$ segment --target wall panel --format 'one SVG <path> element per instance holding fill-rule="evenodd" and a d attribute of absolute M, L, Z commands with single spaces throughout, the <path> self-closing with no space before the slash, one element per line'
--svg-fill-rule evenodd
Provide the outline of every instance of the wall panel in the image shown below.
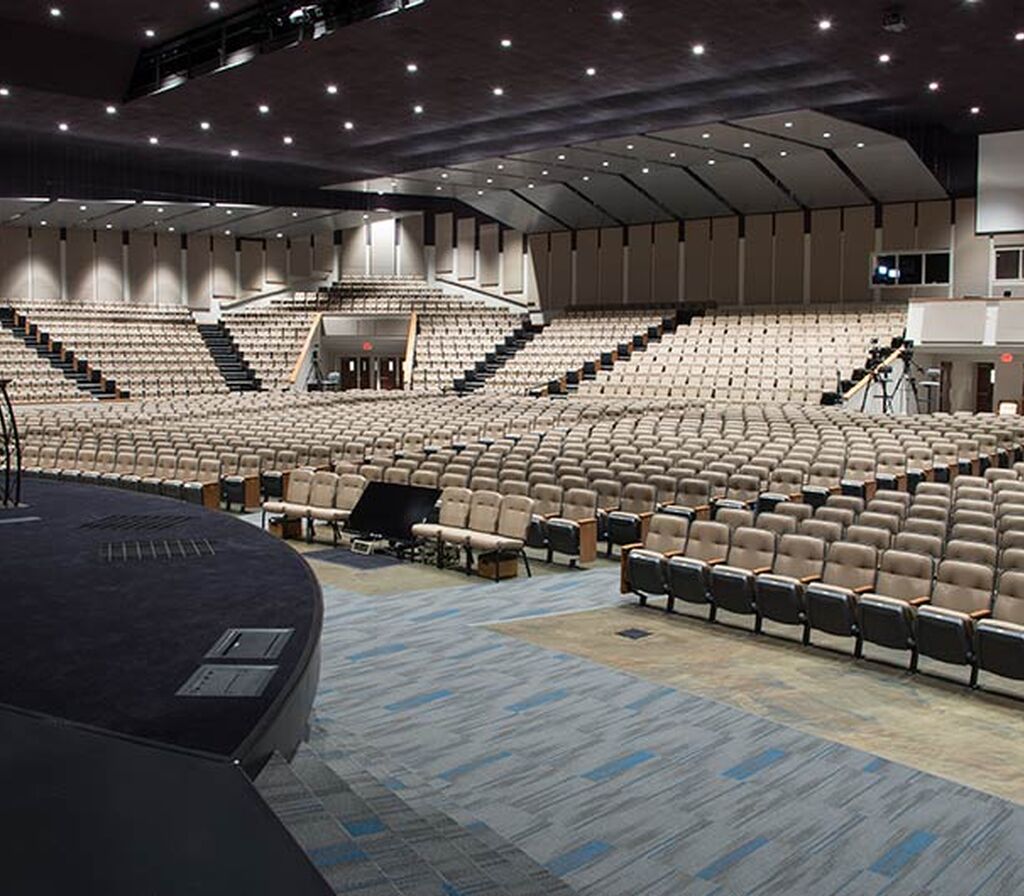
<path fill-rule="evenodd" d="M 96 232 L 95 252 L 97 301 L 101 303 L 119 303 L 124 301 L 123 235 L 120 231 L 108 231 L 104 229 Z"/>
<path fill-rule="evenodd" d="M 31 239 L 31 259 L 32 297 L 36 300 L 59 301 L 61 297 L 61 278 L 60 237 L 59 230 L 52 228 L 33 228 Z"/>
<path fill-rule="evenodd" d="M 686 221 L 684 232 L 685 241 L 684 290 L 684 301 L 689 302 L 705 302 L 710 300 L 710 276 L 711 272 L 710 219 L 698 219 Z"/>
<path fill-rule="evenodd" d="M 803 300 L 804 268 L 804 213 L 800 211 L 775 214 L 774 282 L 773 303 L 778 304 L 801 304 Z"/>
<path fill-rule="evenodd" d="M 94 230 L 69 229 L 67 233 L 65 253 L 66 279 L 66 298 L 72 302 L 92 303 L 96 301 L 97 292 Z"/>
<path fill-rule="evenodd" d="M 576 303 L 582 306 L 591 306 L 598 303 L 598 255 L 599 233 L 596 229 L 577 231 L 575 270 L 576 278 Z"/>
<path fill-rule="evenodd" d="M 727 304 L 736 304 L 739 298 L 739 219 L 735 217 L 722 217 L 712 219 L 710 232 L 711 238 L 711 284 L 710 289 L 712 297 L 716 302 Z"/>
<path fill-rule="evenodd" d="M 482 287 L 497 287 L 499 283 L 500 265 L 499 247 L 500 241 L 499 235 L 500 227 L 497 223 L 480 225 L 479 232 L 479 282 Z"/>
<path fill-rule="evenodd" d="M 549 268 L 548 245 L 548 234 L 530 234 L 527 239 L 527 292 L 528 301 L 546 308 L 549 300 L 548 283 Z"/>
<path fill-rule="evenodd" d="M 213 284 L 213 293 L 215 297 L 231 299 L 237 297 L 235 239 L 231 237 L 213 236 L 212 266 L 213 272 L 212 280 Z"/>
<path fill-rule="evenodd" d="M 364 225 L 353 228 L 345 229 L 342 236 L 341 271 L 341 277 L 358 276 L 364 276 L 368 273 L 367 266 L 367 241 L 368 228 Z M 293 249 L 292 263 L 296 262 Z"/>
<path fill-rule="evenodd" d="M 155 282 L 157 301 L 162 304 L 182 304 L 182 263 L 181 238 L 175 234 L 162 233 L 157 235 L 156 255 L 157 263 Z"/>
<path fill-rule="evenodd" d="M 290 272 L 292 277 L 309 279 L 313 276 L 312 259 L 312 250 L 311 241 L 308 235 L 294 237 L 290 240 L 289 257 Z M 361 227 L 355 230 L 363 237 L 360 274 L 365 274 L 365 229 Z"/>
<path fill-rule="evenodd" d="M 961 199 L 956 201 L 955 255 L 954 272 L 954 296 L 987 295 L 989 291 L 988 280 L 990 251 L 988 239 L 975 235 L 975 199 Z"/>
<path fill-rule="evenodd" d="M 549 290 L 550 300 L 547 307 L 565 308 L 571 304 L 572 290 L 572 234 L 567 231 L 550 233 L 549 262 L 550 266 L 549 283 Z"/>
<path fill-rule="evenodd" d="M 153 304 L 157 301 L 156 290 L 155 261 L 156 257 L 154 233 L 146 232 L 131 232 L 128 256 L 129 295 L 131 304 Z"/>
<path fill-rule="evenodd" d="M 457 276 L 459 280 L 473 280 L 476 276 L 475 250 L 476 236 L 476 221 L 472 218 L 462 218 L 457 220 Z"/>
<path fill-rule="evenodd" d="M 773 270 L 773 220 L 771 214 L 746 216 L 745 221 L 744 254 L 744 304 L 769 304 L 772 300 Z"/>
<path fill-rule="evenodd" d="M 26 299 L 30 294 L 30 257 L 28 231 L 26 228 L 4 227 L 0 229 L 0 296 L 5 298 Z"/>
<path fill-rule="evenodd" d="M 257 240 L 243 239 L 240 243 L 240 251 L 239 264 L 241 289 L 246 292 L 258 292 L 262 290 L 264 285 L 264 258 L 262 241 Z"/>
<path fill-rule="evenodd" d="M 454 267 L 454 229 L 453 217 L 452 213 L 436 214 L 434 219 L 435 231 L 435 267 L 438 274 L 452 274 Z"/>
<path fill-rule="evenodd" d="M 424 219 L 422 214 L 417 214 L 398 219 L 399 241 L 399 261 L 401 274 L 408 276 L 421 276 L 425 275 L 424 240 Z"/>
<path fill-rule="evenodd" d="M 811 216 L 810 299 L 811 303 L 837 303 L 841 301 L 842 292 L 841 285 L 842 259 L 841 214 L 838 209 L 813 210 Z"/>
<path fill-rule="evenodd" d="M 870 260 L 875 241 L 874 208 L 869 206 L 845 208 L 842 213 L 843 245 L 842 298 L 844 303 L 862 303 L 871 301 L 870 272 Z"/>
<path fill-rule="evenodd" d="M 601 305 L 621 305 L 623 300 L 623 232 L 621 228 L 602 228 L 600 232 L 598 255 L 598 300 Z"/>
<path fill-rule="evenodd" d="M 676 221 L 655 224 L 653 232 L 652 263 L 652 300 L 658 303 L 678 301 L 679 283 L 679 227 Z"/>
<path fill-rule="evenodd" d="M 334 274 L 334 235 L 332 231 L 314 233 L 313 244 L 313 269 L 315 274 Z"/>
<path fill-rule="evenodd" d="M 652 290 L 653 236 L 653 230 L 651 224 L 631 225 L 628 230 L 628 244 L 627 285 L 626 300 L 628 304 L 642 305 L 650 303 Z"/>
<path fill-rule="evenodd" d="M 266 241 L 265 259 L 266 269 L 265 279 L 268 285 L 284 285 L 287 281 L 287 245 L 284 239 L 268 239 Z"/>
<path fill-rule="evenodd" d="M 373 222 L 370 226 L 370 234 L 371 244 L 370 261 L 371 273 L 375 275 L 394 275 L 396 271 L 396 232 L 394 219 L 386 219 Z"/>
<path fill-rule="evenodd" d="M 915 218 L 916 208 L 914 203 L 897 203 L 884 206 L 882 212 L 882 247 L 883 251 L 914 249 L 917 243 Z M 881 298 L 885 301 L 905 302 L 914 294 L 913 287 L 890 287 L 881 290 Z"/>
<path fill-rule="evenodd" d="M 951 245 L 951 202 L 947 200 L 932 202 L 922 202 L 918 204 L 918 217 L 917 248 L 924 249 L 949 249 Z"/>
<path fill-rule="evenodd" d="M 523 276 L 523 234 L 516 230 L 506 230 L 501 234 L 502 244 L 502 287 L 504 292 L 508 294 L 520 294 L 524 291 Z"/>
<path fill-rule="evenodd" d="M 188 290 L 188 305 L 197 308 L 208 308 L 213 294 L 212 277 L 212 260 L 209 235 L 192 234 L 187 237 L 186 263 Z"/>

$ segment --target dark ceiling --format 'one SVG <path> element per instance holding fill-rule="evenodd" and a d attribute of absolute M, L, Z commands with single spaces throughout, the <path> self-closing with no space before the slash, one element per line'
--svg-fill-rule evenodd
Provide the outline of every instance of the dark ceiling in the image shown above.
<path fill-rule="evenodd" d="M 902 34 L 881 28 L 890 2 L 835 0 L 541 0 L 429 0 L 397 14 L 361 22 L 160 93 L 123 103 L 140 50 L 246 8 L 241 0 L 223 0 L 215 13 L 205 0 L 0 1 L 0 32 L 5 35 L 0 81 L 10 94 L 0 98 L 0 191 L 8 194 L 60 190 L 78 195 L 116 190 L 125 196 L 160 192 L 186 198 L 244 200 L 252 188 L 262 193 L 252 201 L 281 203 L 328 184 L 558 145 L 808 107 L 906 137 L 951 191 L 964 190 L 974 134 L 1024 127 L 1024 112 L 1014 86 L 1024 72 L 1024 43 L 1013 36 L 1024 29 L 1024 7 L 996 0 L 907 0 L 901 5 L 908 27 Z M 707 47 L 700 58 L 690 51 L 696 41 Z M 825 16 L 833 22 L 826 32 L 817 26 Z M 60 18 L 49 15 L 50 5 L 62 7 Z"/>

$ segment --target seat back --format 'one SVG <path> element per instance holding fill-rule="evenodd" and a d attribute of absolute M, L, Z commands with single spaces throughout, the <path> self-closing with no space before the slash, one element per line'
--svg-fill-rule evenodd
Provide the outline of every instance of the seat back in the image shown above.
<path fill-rule="evenodd" d="M 596 519 L 597 507 L 597 493 L 591 489 L 573 488 L 564 492 L 561 517 L 570 520 Z"/>
<path fill-rule="evenodd" d="M 420 469 L 413 472 L 410 476 L 409 483 L 413 486 L 421 487 L 436 488 L 438 484 L 438 476 L 436 472 L 431 470 L 424 470 Z"/>
<path fill-rule="evenodd" d="M 893 549 L 926 555 L 936 560 L 942 556 L 943 544 L 942 539 L 931 535 L 904 531 L 897 534 L 893 540 Z"/>
<path fill-rule="evenodd" d="M 688 558 L 706 561 L 725 558 L 728 552 L 730 537 L 729 527 L 723 523 L 715 521 L 707 521 L 697 520 L 690 525 L 685 554 Z"/>
<path fill-rule="evenodd" d="M 441 525 L 445 526 L 461 528 L 465 527 L 469 518 L 470 506 L 473 494 L 469 489 L 458 486 L 448 486 L 443 489 L 442 494 L 438 520 Z"/>
<path fill-rule="evenodd" d="M 972 563 L 955 560 L 943 560 L 938 566 L 931 603 L 938 607 L 968 613 L 989 608 L 991 601 L 994 573 L 992 568 Z"/>
<path fill-rule="evenodd" d="M 832 544 L 829 548 L 822 578 L 824 583 L 850 589 L 855 589 L 874 585 L 877 565 L 878 551 L 872 546 L 840 541 Z"/>
<path fill-rule="evenodd" d="M 811 536 L 798 534 L 786 534 L 780 539 L 773 568 L 773 573 L 791 578 L 800 579 L 821 574 L 825 556 L 826 544 L 823 540 Z"/>
<path fill-rule="evenodd" d="M 341 510 L 352 510 L 358 502 L 366 486 L 367 480 L 358 474 L 342 474 L 339 478 L 334 498 L 334 508 Z"/>
<path fill-rule="evenodd" d="M 768 512 L 758 514 L 755 524 L 757 528 L 771 532 L 779 537 L 785 534 L 792 534 L 796 532 L 797 528 L 797 523 L 795 518 L 787 515 Z"/>
<path fill-rule="evenodd" d="M 1024 571 L 1016 570 L 1003 571 L 1000 577 L 995 600 L 992 611 L 992 617 L 997 620 L 1024 626 Z"/>
<path fill-rule="evenodd" d="M 336 473 L 325 471 L 314 472 L 311 484 L 308 502 L 310 506 L 321 508 L 328 508 L 332 507 L 335 499 L 336 491 L 340 477 Z"/>
<path fill-rule="evenodd" d="M 829 544 L 841 539 L 843 532 L 841 523 L 829 520 L 816 518 L 801 520 L 798 526 L 798 533 L 819 539 Z"/>
<path fill-rule="evenodd" d="M 196 477 L 196 481 L 204 483 L 212 483 L 220 481 L 222 471 L 220 458 L 215 457 L 205 456 L 200 458 Z"/>
<path fill-rule="evenodd" d="M 497 528 L 501 505 L 503 498 L 497 491 L 481 490 L 472 492 L 467 528 L 480 532 L 493 533 Z"/>
<path fill-rule="evenodd" d="M 881 551 L 890 547 L 892 536 L 888 530 L 865 525 L 852 525 L 845 531 L 844 540 L 854 543 L 870 545 Z"/>
<path fill-rule="evenodd" d="M 629 483 L 622 488 L 619 509 L 623 511 L 637 514 L 654 512 L 656 505 L 656 491 L 653 486 L 645 484 Z"/>
<path fill-rule="evenodd" d="M 996 566 L 997 550 L 994 545 L 959 539 L 951 539 L 946 545 L 944 553 L 944 559 L 957 560 L 991 566 Z"/>
<path fill-rule="evenodd" d="M 680 552 L 685 549 L 689 526 L 689 521 L 686 517 L 673 514 L 661 513 L 655 513 L 651 519 L 644 545 L 646 549 L 661 553 Z"/>
<path fill-rule="evenodd" d="M 885 596 L 909 600 L 919 597 L 931 597 L 934 568 L 932 558 L 916 553 L 894 549 L 885 551 L 882 555 L 875 585 L 874 592 Z"/>
<path fill-rule="evenodd" d="M 678 505 L 691 508 L 710 505 L 711 488 L 708 482 L 695 478 L 684 478 L 679 481 L 677 490 L 676 501 Z"/>
<path fill-rule="evenodd" d="M 295 469 L 289 476 L 286 494 L 286 503 L 301 505 L 308 505 L 314 473 L 306 469 Z"/>
<path fill-rule="evenodd" d="M 618 508 L 620 502 L 621 490 L 621 486 L 618 481 L 610 479 L 597 479 L 592 482 L 592 487 L 596 494 L 598 507 L 602 510 L 613 510 Z"/>
<path fill-rule="evenodd" d="M 497 534 L 504 537 L 521 540 L 525 540 L 535 507 L 535 501 L 528 497 L 517 495 L 508 495 L 500 498 L 500 505 L 497 523 Z"/>
<path fill-rule="evenodd" d="M 748 527 L 753 526 L 754 517 L 751 511 L 743 508 L 735 507 L 719 507 L 715 514 L 715 520 L 724 524 L 729 527 L 730 531 L 734 531 L 740 527 Z"/>
<path fill-rule="evenodd" d="M 548 484 L 537 484 L 531 490 L 534 506 L 534 513 L 544 517 L 561 514 L 563 491 L 560 486 Z"/>
<path fill-rule="evenodd" d="M 734 530 L 726 561 L 727 565 L 748 570 L 773 567 L 776 544 L 775 535 L 767 530 L 743 526 Z"/>

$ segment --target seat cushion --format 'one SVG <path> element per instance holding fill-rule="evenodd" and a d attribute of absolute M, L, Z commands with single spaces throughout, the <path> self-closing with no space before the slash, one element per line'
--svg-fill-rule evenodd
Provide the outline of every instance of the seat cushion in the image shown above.
<path fill-rule="evenodd" d="M 420 523 L 412 525 L 411 529 L 412 535 L 417 538 L 434 540 L 439 537 L 441 526 L 434 523 Z"/>

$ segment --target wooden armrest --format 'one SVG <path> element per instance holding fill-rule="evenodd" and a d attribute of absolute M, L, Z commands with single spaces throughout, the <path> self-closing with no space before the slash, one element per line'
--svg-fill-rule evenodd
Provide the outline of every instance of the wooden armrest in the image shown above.
<path fill-rule="evenodd" d="M 641 512 L 636 515 L 642 520 L 648 520 L 655 514 L 652 512 Z"/>
<path fill-rule="evenodd" d="M 815 582 L 820 581 L 821 577 L 820 575 L 813 575 L 811 576 L 803 577 L 798 580 L 803 584 L 809 584 Z"/>
<path fill-rule="evenodd" d="M 991 611 L 986 609 L 982 610 L 978 610 L 968 614 L 970 618 L 977 620 L 985 618 L 991 616 Z"/>
<path fill-rule="evenodd" d="M 596 526 L 597 522 L 596 518 L 582 518 L 584 519 L 575 520 L 578 526 L 582 527 L 588 525 L 592 526 Z"/>
<path fill-rule="evenodd" d="M 868 585 L 864 586 L 861 586 L 857 588 L 851 589 L 854 594 L 864 594 L 868 593 L 872 591 L 874 586 L 872 585 Z"/>
<path fill-rule="evenodd" d="M 749 571 L 753 574 L 758 575 L 765 574 L 771 572 L 771 566 L 767 566 L 765 567 L 759 567 Z"/>
<path fill-rule="evenodd" d="M 715 558 L 707 561 L 707 565 L 710 567 L 724 563 L 726 558 Z"/>
<path fill-rule="evenodd" d="M 672 557 L 682 555 L 684 550 L 674 550 L 668 551 L 663 553 L 663 556 L 667 559 Z"/>
<path fill-rule="evenodd" d="M 913 606 L 920 606 L 926 604 L 930 602 L 930 598 L 926 596 L 920 596 L 907 601 L 907 603 Z"/>
<path fill-rule="evenodd" d="M 638 543 L 634 543 L 623 545 L 620 548 L 621 553 L 625 554 L 634 549 L 639 549 L 643 548 L 643 543 L 639 542 Z"/>

